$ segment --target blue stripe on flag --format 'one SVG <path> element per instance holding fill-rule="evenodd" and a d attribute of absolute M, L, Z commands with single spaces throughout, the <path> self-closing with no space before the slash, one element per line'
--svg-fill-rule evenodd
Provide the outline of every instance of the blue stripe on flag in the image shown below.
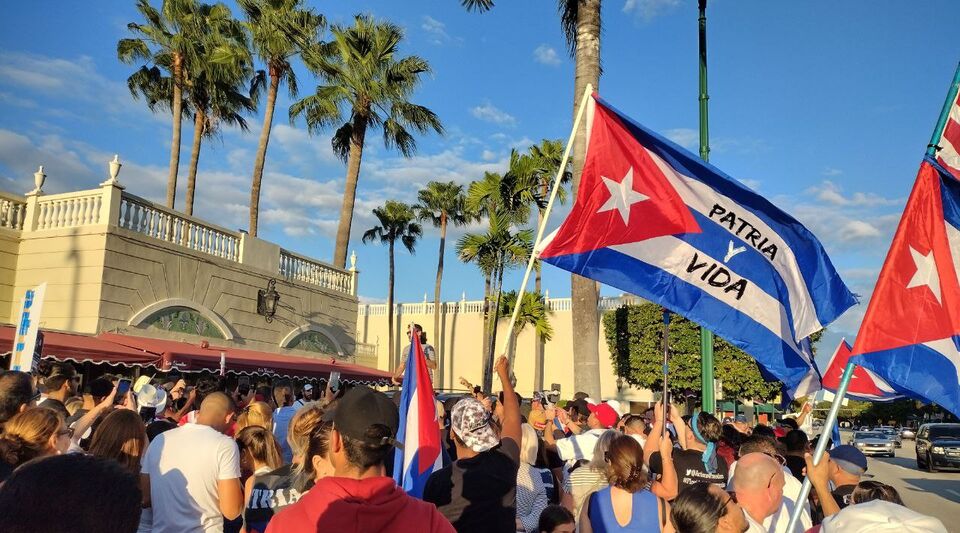
<path fill-rule="evenodd" d="M 417 368 L 414 344 L 411 342 L 403 379 L 399 409 L 399 425 L 396 440 L 401 443 L 405 443 L 408 429 L 407 420 L 410 408 L 417 410 L 417 406 L 412 404 L 417 382 L 416 375 Z M 410 477 L 404 475 L 404 460 L 405 446 L 404 449 L 397 449 L 394 453 L 394 467 L 393 475 L 395 482 L 405 490 L 409 490 L 405 485 Z M 417 428 L 408 428 L 416 434 Z"/>
<path fill-rule="evenodd" d="M 605 101 L 598 98 L 598 102 L 617 114 L 625 126 L 645 147 L 658 155 L 677 171 L 710 187 L 719 193 L 731 199 L 772 228 L 795 253 L 797 264 L 810 295 L 820 324 L 827 324 L 833 321 L 857 301 L 842 281 L 819 242 L 807 228 L 763 197 L 750 190 L 715 167 L 693 156 L 683 148 L 638 124 Z"/>
<path fill-rule="evenodd" d="M 956 355 L 960 348 L 960 336 L 954 336 L 949 339 L 938 341 L 948 354 L 952 344 L 954 360 L 925 344 L 917 344 L 851 357 L 851 362 L 876 372 L 884 378 L 889 385 L 904 395 L 918 399 L 926 403 L 936 403 L 953 413 L 960 413 L 960 355 Z"/>
<path fill-rule="evenodd" d="M 591 252 L 544 258 L 543 261 L 637 295 L 663 306 L 700 324 L 705 324 L 714 332 L 750 354 L 773 376 L 793 389 L 803 380 L 810 367 L 803 357 L 799 347 L 792 339 L 783 339 L 745 313 L 737 310 L 693 285 L 655 266 L 612 249 L 598 249 Z"/>

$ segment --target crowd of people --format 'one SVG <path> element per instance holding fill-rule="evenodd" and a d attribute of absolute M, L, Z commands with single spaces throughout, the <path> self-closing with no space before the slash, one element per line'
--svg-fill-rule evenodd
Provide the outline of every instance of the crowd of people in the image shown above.
<path fill-rule="evenodd" d="M 938 520 L 908 510 L 893 487 L 865 478 L 867 459 L 853 446 L 837 446 L 816 466 L 811 461 L 812 444 L 791 418 L 776 426 L 748 426 L 740 419 L 719 420 L 705 411 L 682 416 L 676 406 L 660 404 L 633 415 L 619 401 L 597 401 L 580 392 L 567 401 L 539 392 L 526 400 L 514 391 L 508 359 L 500 357 L 494 366 L 503 390 L 495 396 L 477 388 L 437 404 L 436 430 L 441 434 L 443 467 L 428 475 L 421 499 L 407 494 L 391 478 L 397 442 L 399 395 L 346 384 L 317 393 L 319 383 L 294 384 L 279 380 L 246 386 L 209 376 L 190 384 L 176 376 L 140 377 L 125 394 L 121 376 L 102 376 L 79 390 L 79 375 L 70 363 L 45 364 L 37 376 L 11 370 L 0 376 L 0 530 L 7 532 L 270 532 L 470 532 L 583 533 L 625 531 L 695 533 L 787 532 L 790 515 L 800 507 L 800 531 L 874 531 L 879 523 L 907 531 L 947 531 Z M 814 488 L 809 498 L 800 502 L 801 482 L 808 475 Z"/>

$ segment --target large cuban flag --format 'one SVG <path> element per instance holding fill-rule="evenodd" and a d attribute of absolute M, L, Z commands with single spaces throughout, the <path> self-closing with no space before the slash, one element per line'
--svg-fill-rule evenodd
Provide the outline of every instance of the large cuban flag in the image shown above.
<path fill-rule="evenodd" d="M 397 440 L 403 444 L 403 449 L 396 450 L 393 476 L 397 484 L 413 497 L 422 498 L 423 490 L 429 475 L 442 466 L 441 446 L 435 399 L 423 349 L 418 336 L 413 334 L 402 384 L 402 390 L 399 408 L 399 424 Z"/>
<path fill-rule="evenodd" d="M 934 402 L 960 417 L 960 279 L 960 182 L 933 158 L 927 156 L 922 163 L 915 183 L 889 250 L 856 340 L 851 361 L 872 371 L 899 392 L 926 402 Z"/>
<path fill-rule="evenodd" d="M 800 342 L 832 321 L 856 302 L 854 297 L 841 280 L 819 242 L 807 228 L 762 197 L 679 146 L 637 124 L 595 96 L 585 161 L 576 203 L 567 219 L 540 249 L 540 259 L 561 268 L 641 296 L 705 326 L 750 354 L 771 375 L 794 391 L 810 376 L 811 363 Z"/>

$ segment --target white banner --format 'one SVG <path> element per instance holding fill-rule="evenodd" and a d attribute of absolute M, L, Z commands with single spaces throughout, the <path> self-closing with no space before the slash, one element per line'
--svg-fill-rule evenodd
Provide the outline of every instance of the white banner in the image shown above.
<path fill-rule="evenodd" d="M 45 281 L 34 289 L 27 290 L 23 297 L 20 317 L 15 334 L 11 359 L 11 369 L 26 372 L 31 372 L 35 363 L 34 352 L 36 347 L 43 301 L 46 287 Z"/>

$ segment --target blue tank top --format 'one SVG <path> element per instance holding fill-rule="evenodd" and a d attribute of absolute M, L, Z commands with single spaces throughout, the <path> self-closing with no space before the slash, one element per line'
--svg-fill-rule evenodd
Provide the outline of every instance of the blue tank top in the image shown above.
<path fill-rule="evenodd" d="M 640 490 L 632 495 L 632 514 L 629 523 L 625 526 L 620 526 L 616 518 L 612 504 L 611 495 L 611 488 L 609 486 L 595 492 L 590 498 L 588 513 L 593 531 L 597 533 L 628 532 L 643 532 L 648 533 L 660 531 L 657 497 L 647 490 Z"/>

